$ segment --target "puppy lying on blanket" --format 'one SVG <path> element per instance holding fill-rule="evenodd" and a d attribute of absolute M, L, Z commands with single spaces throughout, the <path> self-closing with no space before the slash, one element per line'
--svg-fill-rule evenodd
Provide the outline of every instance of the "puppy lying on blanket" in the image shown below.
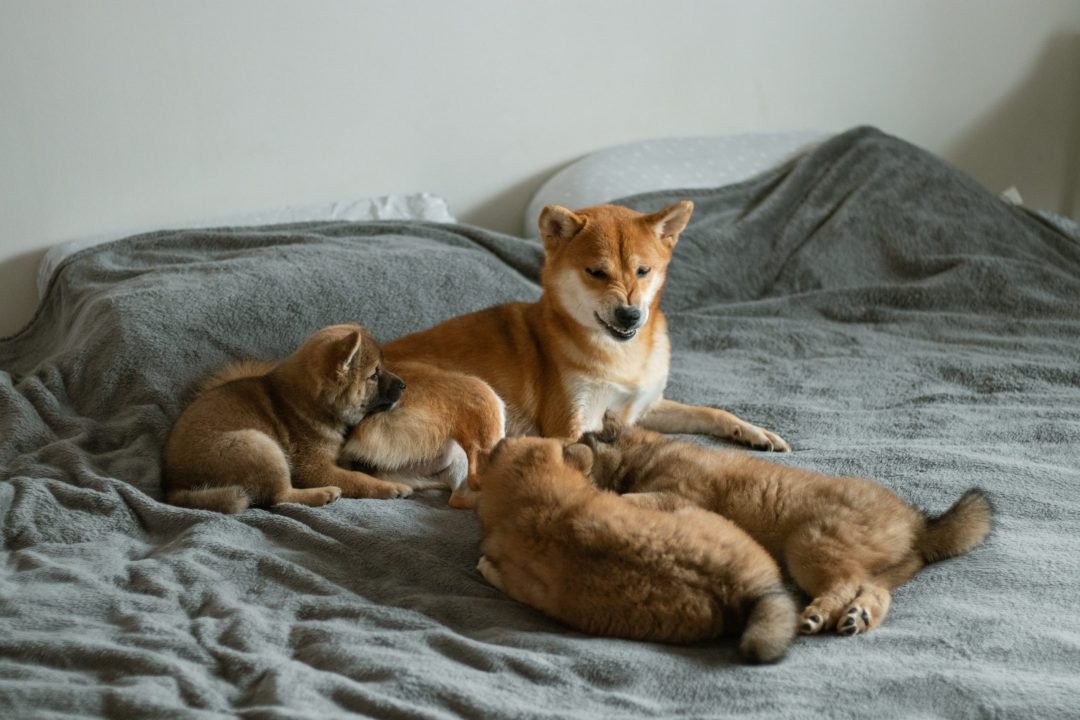
<path fill-rule="evenodd" d="M 481 454 L 477 474 L 480 490 L 477 510 L 484 533 L 478 569 L 493 586 L 557 619 L 586 632 L 632 639 L 684 643 L 742 632 L 739 651 L 751 662 L 779 661 L 796 633 L 796 606 L 781 584 L 779 568 L 770 555 L 744 532 L 720 516 L 691 507 L 673 514 L 638 506 L 624 498 L 593 488 L 586 476 L 593 453 L 581 443 L 566 448 L 558 439 L 511 438 L 501 441 L 490 454 Z"/>
<path fill-rule="evenodd" d="M 341 497 L 362 498 L 396 498 L 412 494 L 412 487 L 341 468 L 336 463 L 347 428 L 373 412 L 394 406 L 405 387 L 404 381 L 383 367 L 381 350 L 368 332 L 358 325 L 335 325 L 317 331 L 293 354 L 279 363 L 248 362 L 231 365 L 207 381 L 173 426 L 164 449 L 164 486 L 166 500 L 173 504 L 230 513 L 241 512 L 251 504 L 300 503 L 311 506 L 322 506 Z"/>
<path fill-rule="evenodd" d="M 812 599 L 801 615 L 800 630 L 808 635 L 832 627 L 845 636 L 865 633 L 881 624 L 889 608 L 892 589 L 907 581 L 927 563 L 966 553 L 983 541 L 991 526 L 991 507 L 985 495 L 977 489 L 968 490 L 952 507 L 939 517 L 929 517 L 882 486 L 865 479 L 833 477 L 757 459 L 738 452 L 711 450 L 689 442 L 671 440 L 642 428 L 626 427 L 609 415 L 601 432 L 586 434 L 581 440 L 596 456 L 589 475 L 598 487 L 612 490 L 656 508 L 670 510 L 694 505 L 723 515 L 748 533 L 785 566 L 793 579 Z"/>

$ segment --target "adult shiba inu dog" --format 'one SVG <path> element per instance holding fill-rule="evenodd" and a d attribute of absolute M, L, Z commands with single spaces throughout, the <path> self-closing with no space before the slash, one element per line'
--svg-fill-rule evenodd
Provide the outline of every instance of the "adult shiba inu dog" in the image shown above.
<path fill-rule="evenodd" d="M 691 506 L 721 514 L 744 530 L 784 565 L 792 578 L 812 599 L 801 615 L 800 630 L 809 635 L 831 628 L 844 635 L 865 633 L 880 625 L 889 610 L 892 590 L 914 576 L 924 565 L 968 552 L 978 545 L 991 530 L 992 508 L 985 494 L 977 489 L 968 490 L 944 514 L 931 518 L 881 485 L 862 478 L 829 476 L 770 462 L 735 451 L 718 451 L 689 442 L 670 439 L 641 428 L 624 427 L 609 415 L 601 432 L 586 434 L 581 441 L 593 450 L 595 459 L 589 471 L 594 484 L 653 508 L 670 510 Z"/>
<path fill-rule="evenodd" d="M 340 468 L 337 462 L 347 428 L 361 421 L 367 414 L 390 407 L 400 399 L 406 384 L 383 367 L 380 348 L 368 332 L 358 325 L 334 325 L 317 331 L 287 358 L 278 363 L 244 362 L 231 365 L 209 379 L 176 421 L 165 443 L 163 485 L 168 503 L 235 514 L 254 504 L 300 503 L 311 506 L 325 505 L 343 496 L 353 498 L 393 498 L 411 495 L 411 487 Z"/>
<path fill-rule="evenodd" d="M 691 507 L 673 514 L 637 505 L 630 500 L 595 488 L 586 477 L 593 453 L 581 443 L 567 447 L 555 438 L 506 438 L 478 460 L 478 514 L 483 531 L 479 572 L 494 586 L 510 596 L 583 631 L 624 638 L 668 642 L 693 642 L 741 632 L 740 651 L 751 662 L 779 661 L 796 634 L 796 606 L 781 582 L 780 570 L 771 556 L 745 532 L 720 515 Z"/>
<path fill-rule="evenodd" d="M 600 428 L 605 412 L 614 412 L 621 420 L 664 432 L 708 434 L 765 450 L 786 451 L 789 447 L 779 436 L 720 409 L 686 405 L 663 398 L 670 364 L 670 344 L 660 300 L 673 250 L 693 211 L 692 203 L 685 200 L 656 213 L 646 214 L 612 204 L 574 211 L 555 205 L 546 207 L 538 220 L 546 256 L 541 277 L 543 294 L 536 303 L 511 303 L 453 318 L 431 328 L 396 339 L 383 348 L 388 364 L 417 361 L 480 378 L 491 386 L 506 405 L 507 435 L 530 434 L 569 439 Z M 408 427 L 417 423 L 403 407 L 379 421 L 388 427 L 397 421 Z M 442 393 L 438 385 L 411 388 L 416 393 Z M 386 432 L 387 442 L 393 442 L 394 433 Z"/>

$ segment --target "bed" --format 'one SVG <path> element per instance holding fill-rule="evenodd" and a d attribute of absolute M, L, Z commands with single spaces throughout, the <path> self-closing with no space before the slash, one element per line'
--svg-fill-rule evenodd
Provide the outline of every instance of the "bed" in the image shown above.
<path fill-rule="evenodd" d="M 799 638 L 782 664 L 760 668 L 741 665 L 734 642 L 673 646 L 595 638 L 573 632 L 491 589 L 475 570 L 479 532 L 473 514 L 448 508 L 443 493 L 395 501 L 344 500 L 322 509 L 288 506 L 227 517 L 162 504 L 159 455 L 165 434 L 201 375 L 238 356 L 281 356 L 318 326 L 357 319 L 383 340 L 492 303 L 536 299 L 542 254 L 537 241 L 451 224 L 416 221 L 325 221 L 258 227 L 157 231 L 85 248 L 59 263 L 32 324 L 0 345 L 0 513 L 5 558 L 0 570 L 0 717 L 222 717 L 282 718 L 373 717 L 1076 717 L 1080 694 L 1080 234 L 1075 223 L 1009 206 L 936 157 L 874 129 L 860 128 L 833 137 L 785 165 L 731 186 L 653 192 L 624 200 L 648 212 L 685 197 L 695 201 L 695 216 L 676 249 L 664 298 L 674 346 L 669 397 L 724 407 L 784 435 L 795 450 L 774 460 L 810 469 L 872 477 L 930 511 L 942 511 L 970 485 L 988 490 L 997 510 L 996 526 L 986 543 L 969 555 L 929 567 L 897 592 L 887 623 L 868 636 Z"/>

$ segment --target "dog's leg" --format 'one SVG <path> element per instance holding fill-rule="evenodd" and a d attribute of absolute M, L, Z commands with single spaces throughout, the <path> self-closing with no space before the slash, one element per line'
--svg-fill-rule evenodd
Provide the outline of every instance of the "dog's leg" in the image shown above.
<path fill-rule="evenodd" d="M 405 484 L 381 480 L 361 472 L 346 470 L 333 464 L 328 464 L 317 468 L 294 474 L 293 484 L 302 488 L 316 488 L 328 486 L 340 488 L 341 496 L 348 498 L 366 498 L 387 499 L 407 497 L 413 493 L 413 489 Z"/>
<path fill-rule="evenodd" d="M 709 407 L 687 405 L 666 399 L 661 399 L 639 419 L 638 424 L 646 428 L 663 433 L 709 434 L 719 438 L 728 439 L 750 446 L 755 449 L 785 452 L 790 450 L 788 444 L 779 436 L 763 428 L 751 424 L 728 412 Z"/>

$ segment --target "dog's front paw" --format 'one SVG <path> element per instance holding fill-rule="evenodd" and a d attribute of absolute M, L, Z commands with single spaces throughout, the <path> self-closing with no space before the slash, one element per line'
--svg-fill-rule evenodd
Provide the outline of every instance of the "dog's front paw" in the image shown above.
<path fill-rule="evenodd" d="M 330 487 L 320 488 L 324 493 L 325 500 L 323 504 L 329 504 L 336 501 L 342 497 L 342 491 L 339 487 Z"/>
<path fill-rule="evenodd" d="M 758 426 L 745 423 L 736 428 L 732 433 L 734 439 L 757 450 L 765 451 L 786 452 L 790 451 L 790 447 L 779 435 Z"/>
<path fill-rule="evenodd" d="M 405 498 L 411 496 L 415 490 L 410 486 L 402 483 L 386 481 L 381 481 L 369 497 L 381 499 L 390 499 Z"/>

